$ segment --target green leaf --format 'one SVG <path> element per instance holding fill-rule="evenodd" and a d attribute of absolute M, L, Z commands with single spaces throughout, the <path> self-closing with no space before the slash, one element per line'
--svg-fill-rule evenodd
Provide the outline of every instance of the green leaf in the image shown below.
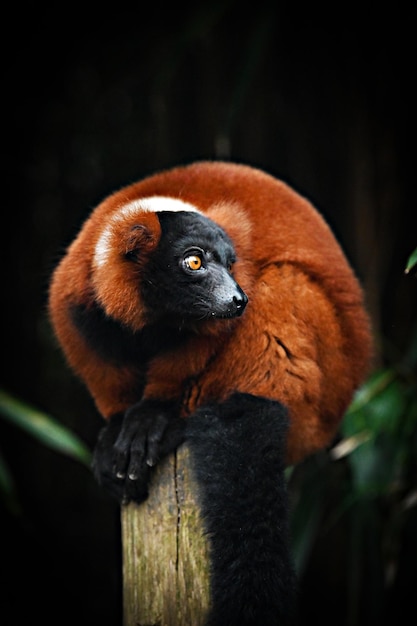
<path fill-rule="evenodd" d="M 358 391 L 343 420 L 341 429 L 345 438 L 359 437 L 359 443 L 380 433 L 395 432 L 405 410 L 406 400 L 403 387 L 395 370 L 387 369 L 375 373 L 369 379 Z"/>
<path fill-rule="evenodd" d="M 78 437 L 50 416 L 24 403 L 2 390 L 0 390 L 0 412 L 7 419 L 16 426 L 22 429 L 45 445 L 56 451 L 71 457 L 89 466 L 91 461 L 91 452 Z"/>
<path fill-rule="evenodd" d="M 384 448 L 376 439 L 370 439 L 351 453 L 349 457 L 349 461 L 352 472 L 353 486 L 356 491 L 369 496 L 380 494 L 385 492 L 392 480 L 394 469 L 390 460 L 387 456 Z"/>
<path fill-rule="evenodd" d="M 372 496 L 385 493 L 401 478 L 404 455 L 409 442 L 404 433 L 409 421 L 404 418 L 409 414 L 409 398 L 400 376 L 392 369 L 375 372 L 357 393 L 342 423 L 342 430 L 344 438 L 332 452 L 334 459 L 347 455 L 352 472 L 352 486 L 357 494 Z"/>
<path fill-rule="evenodd" d="M 410 256 L 407 263 L 405 271 L 406 274 L 410 272 L 417 264 L 417 247 Z"/>
<path fill-rule="evenodd" d="M 396 378 L 397 374 L 394 369 L 383 369 L 372 374 L 369 378 L 359 389 L 356 393 L 350 406 L 346 414 L 348 417 L 369 404 L 382 391 Z"/>

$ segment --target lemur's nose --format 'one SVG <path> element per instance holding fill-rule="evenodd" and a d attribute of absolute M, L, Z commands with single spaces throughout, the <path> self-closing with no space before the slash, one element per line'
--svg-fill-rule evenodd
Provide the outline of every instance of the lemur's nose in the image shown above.
<path fill-rule="evenodd" d="M 238 291 L 237 295 L 233 295 L 233 302 L 235 309 L 237 317 L 238 316 L 242 314 L 248 302 L 248 298 L 246 294 L 237 285 Z"/>

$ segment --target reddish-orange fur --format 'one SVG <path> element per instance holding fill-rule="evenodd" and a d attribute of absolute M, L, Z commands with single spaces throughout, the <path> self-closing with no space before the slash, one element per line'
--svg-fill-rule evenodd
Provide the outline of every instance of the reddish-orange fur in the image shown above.
<path fill-rule="evenodd" d="M 160 232 L 159 222 L 155 214 L 144 214 L 142 224 L 145 228 L 132 235 L 131 226 L 139 221 L 127 218 L 120 226 L 111 262 L 104 271 L 92 267 L 96 243 L 111 215 L 122 206 L 139 197 L 168 196 L 191 203 L 222 227 L 231 237 L 237 253 L 233 274 L 250 299 L 243 316 L 230 320 L 203 321 L 193 339 L 179 351 L 164 353 L 149 364 L 143 398 L 182 399 L 184 416 L 208 401 L 223 399 L 236 390 L 279 400 L 289 407 L 291 420 L 288 441 L 288 462 L 292 463 L 329 444 L 355 390 L 368 372 L 371 350 L 370 328 L 360 287 L 339 246 L 327 225 L 311 204 L 283 183 L 254 168 L 222 162 L 201 162 L 157 174 L 116 192 L 101 203 L 86 222 L 54 273 L 50 290 L 50 315 L 58 338 L 73 369 L 85 381 L 102 415 L 106 418 L 140 400 L 135 389 L 140 364 L 117 367 L 103 361 L 88 346 L 71 321 L 68 309 L 73 304 L 90 304 L 98 300 L 106 312 L 134 330 L 140 330 L 144 325 L 146 312 L 139 296 L 140 265 L 122 263 L 123 253 L 138 246 L 142 263 L 146 263 L 146 256 L 158 243 Z"/>

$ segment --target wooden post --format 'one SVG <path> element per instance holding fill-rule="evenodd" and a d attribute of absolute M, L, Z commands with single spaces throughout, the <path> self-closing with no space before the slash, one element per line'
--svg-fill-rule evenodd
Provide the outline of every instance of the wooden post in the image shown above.
<path fill-rule="evenodd" d="M 148 499 L 139 506 L 132 504 L 122 507 L 123 583 L 124 626 L 203 626 L 209 600 L 208 547 L 201 520 L 196 494 L 196 486 L 192 477 L 189 454 L 186 446 L 182 446 L 175 454 L 168 458 L 156 468 Z"/>

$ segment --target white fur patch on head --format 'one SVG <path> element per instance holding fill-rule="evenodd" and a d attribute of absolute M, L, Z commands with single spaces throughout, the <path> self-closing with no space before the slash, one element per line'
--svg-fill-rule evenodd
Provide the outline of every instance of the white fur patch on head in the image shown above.
<path fill-rule="evenodd" d="M 177 198 L 161 196 L 150 196 L 152 197 L 141 198 L 133 201 L 123 206 L 119 211 L 124 215 L 139 212 L 155 212 L 170 211 L 174 212 L 183 211 L 201 212 L 194 205 Z"/>
<path fill-rule="evenodd" d="M 108 260 L 111 249 L 111 243 L 115 225 L 126 219 L 140 215 L 141 213 L 169 211 L 174 212 L 184 211 L 191 212 L 189 211 L 200 213 L 200 211 L 193 205 L 176 198 L 161 196 L 152 196 L 134 200 L 120 207 L 112 216 L 100 236 L 95 247 L 94 264 L 97 268 L 103 266 Z"/>

